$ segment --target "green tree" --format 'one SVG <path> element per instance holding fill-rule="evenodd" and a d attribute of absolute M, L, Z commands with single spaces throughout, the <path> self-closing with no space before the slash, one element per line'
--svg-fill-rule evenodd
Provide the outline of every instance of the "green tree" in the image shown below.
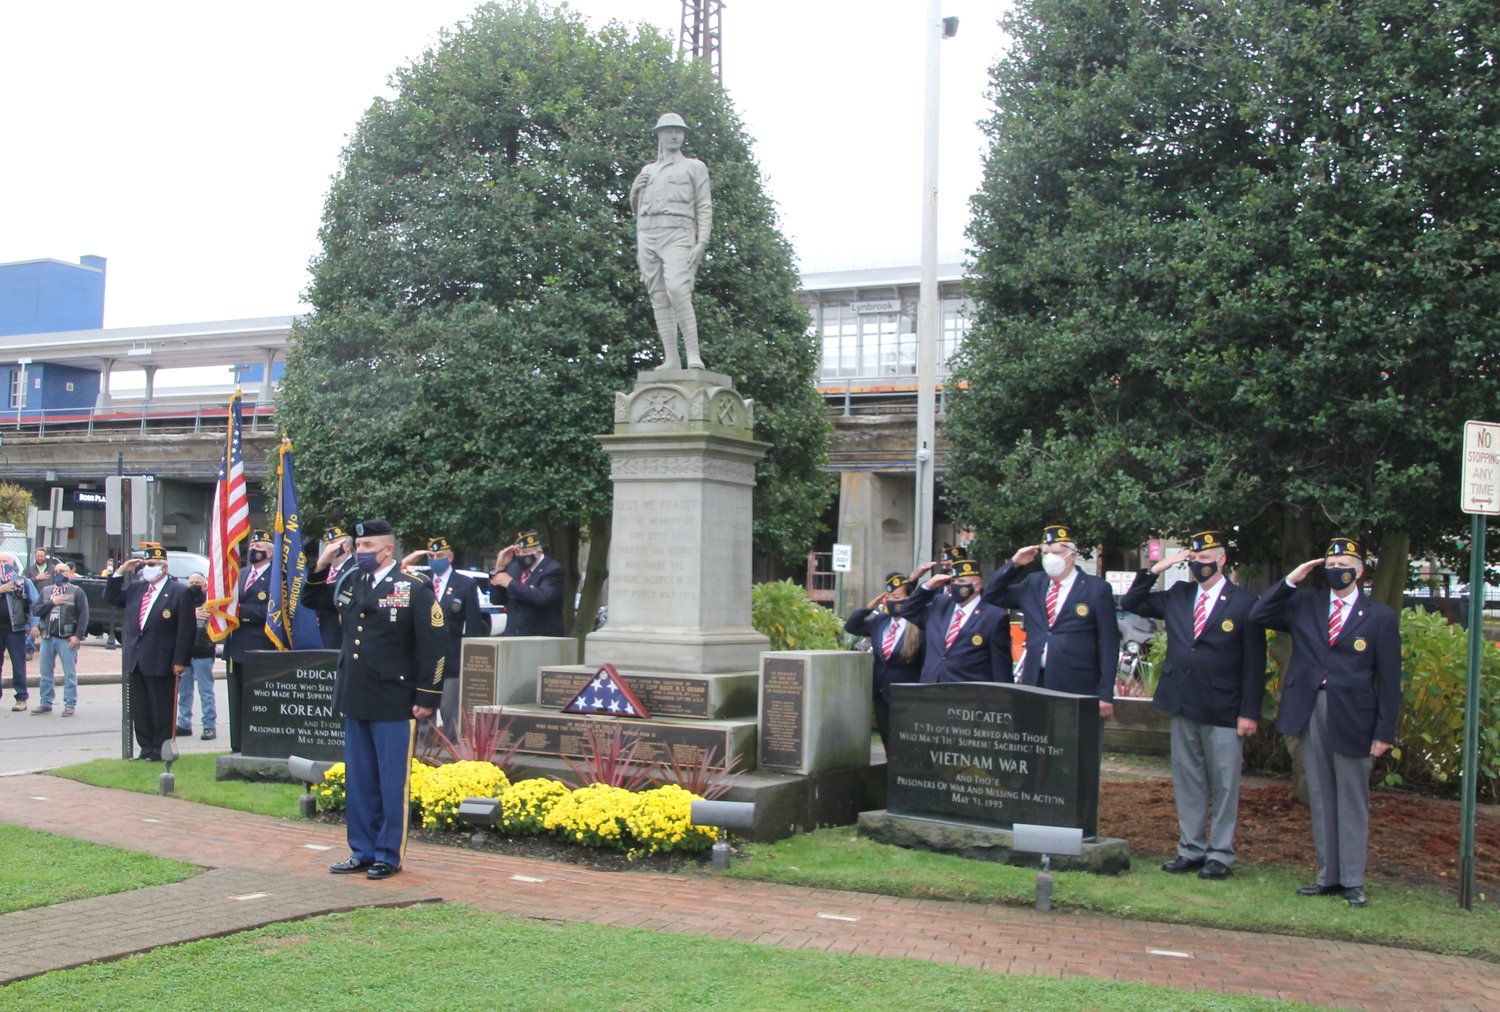
<path fill-rule="evenodd" d="M 23 487 L 12 483 L 0 482 L 0 522 L 9 523 L 23 530 L 26 528 L 30 508 L 34 505 L 33 494 Z"/>
<path fill-rule="evenodd" d="M 590 542 L 585 595 L 602 587 L 608 553 L 611 497 L 607 460 L 593 437 L 612 429 L 614 396 L 661 355 L 637 268 L 628 188 L 637 170 L 656 155 L 651 128 L 661 111 L 678 111 L 692 128 L 686 149 L 711 169 L 715 214 L 711 246 L 699 273 L 696 300 L 706 360 L 757 402 L 757 436 L 776 445 L 759 469 L 755 525 L 756 551 L 781 558 L 800 558 L 814 536 L 833 486 L 821 473 L 830 430 L 813 386 L 818 350 L 797 295 L 797 276 L 741 125 L 719 85 L 702 64 L 676 62 L 671 40 L 653 28 L 610 25 L 595 33 L 572 11 L 521 3 L 484 6 L 412 65 L 395 72 L 396 98 L 374 102 L 356 129 L 328 197 L 309 297 L 315 311 L 297 324 L 279 411 L 297 447 L 303 502 L 327 519 L 384 514 L 408 537 L 444 533 L 460 547 L 483 549 L 505 542 L 521 527 L 538 527 L 575 582 L 580 540 Z"/>
<path fill-rule="evenodd" d="M 1031 541 L 1042 518 L 1065 518 L 1094 539 L 1122 546 L 1205 522 L 1236 525 L 1249 552 L 1282 566 L 1308 558 L 1324 536 L 1342 528 L 1394 565 L 1379 567 L 1381 596 L 1399 599 L 1408 551 L 1443 552 L 1466 525 L 1457 510 L 1458 438 L 1465 417 L 1493 417 L 1500 408 L 1500 289 L 1497 285 L 1500 146 L 1496 58 L 1500 9 L 1491 3 L 1348 0 L 1340 4 L 1261 0 L 1238 4 L 1136 0 L 1023 0 L 1008 24 L 1016 45 L 992 72 L 994 111 L 983 188 L 973 201 L 975 330 L 954 366 L 968 388 L 951 400 L 948 495 L 997 546 Z"/>

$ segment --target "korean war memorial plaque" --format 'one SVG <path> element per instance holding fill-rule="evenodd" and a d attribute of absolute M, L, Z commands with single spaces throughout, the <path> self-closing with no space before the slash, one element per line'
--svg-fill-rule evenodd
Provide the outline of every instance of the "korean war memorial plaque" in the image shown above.
<path fill-rule="evenodd" d="M 1087 839 L 1096 836 L 1100 764 L 1100 724 L 1097 699 L 1013 684 L 969 682 L 932 685 L 900 684 L 892 686 L 892 741 L 888 743 L 888 813 L 895 815 L 930 817 L 1005 828 L 1017 823 L 1079 828 Z"/>
<path fill-rule="evenodd" d="M 247 703 L 243 755 L 281 759 L 295 755 L 314 760 L 335 761 L 343 760 L 343 716 L 332 706 L 339 653 L 334 650 L 299 650 L 295 651 L 252 651 L 247 654 L 245 691 Z"/>

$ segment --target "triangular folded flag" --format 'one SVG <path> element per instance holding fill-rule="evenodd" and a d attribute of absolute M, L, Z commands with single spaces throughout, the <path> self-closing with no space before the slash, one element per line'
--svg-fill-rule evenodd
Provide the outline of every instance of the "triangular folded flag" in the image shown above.
<path fill-rule="evenodd" d="M 612 664 L 604 664 L 589 681 L 560 712 L 583 714 L 597 714 L 622 717 L 648 718 L 652 715 L 640 702 L 618 671 Z"/>

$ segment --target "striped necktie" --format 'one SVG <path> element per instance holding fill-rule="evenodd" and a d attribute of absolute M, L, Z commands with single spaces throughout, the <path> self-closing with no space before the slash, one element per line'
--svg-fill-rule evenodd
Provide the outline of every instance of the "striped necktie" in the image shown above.
<path fill-rule="evenodd" d="M 1330 647 L 1335 644 L 1342 627 L 1344 600 L 1335 597 L 1332 611 L 1330 613 L 1328 625 L 1328 639 Z"/>
<path fill-rule="evenodd" d="M 962 610 L 956 606 L 955 608 L 953 619 L 946 636 L 945 645 L 945 651 L 950 649 L 956 639 L 964 618 Z"/>
<path fill-rule="evenodd" d="M 1193 617 L 1195 639 L 1201 637 L 1206 621 L 1206 592 L 1198 591 Z"/>
<path fill-rule="evenodd" d="M 890 660 L 900 633 L 899 625 L 901 620 L 893 617 L 890 622 L 882 646 L 882 655 L 885 660 Z"/>
<path fill-rule="evenodd" d="M 1045 603 L 1047 616 L 1047 622 L 1050 628 L 1056 620 L 1060 581 L 1051 581 Z"/>
<path fill-rule="evenodd" d="M 148 584 L 142 596 L 140 610 L 138 616 L 138 629 L 143 629 L 157 588 Z"/>

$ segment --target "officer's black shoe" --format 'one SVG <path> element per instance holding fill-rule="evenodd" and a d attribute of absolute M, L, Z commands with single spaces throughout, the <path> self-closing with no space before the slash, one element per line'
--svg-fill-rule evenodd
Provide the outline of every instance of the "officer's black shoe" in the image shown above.
<path fill-rule="evenodd" d="M 1214 880 L 1227 879 L 1231 874 L 1231 868 L 1218 860 L 1210 859 L 1198 873 L 1200 879 Z"/>
<path fill-rule="evenodd" d="M 1203 858 L 1193 859 L 1177 856 L 1172 860 L 1163 864 L 1161 868 L 1164 872 L 1175 873 L 1185 873 L 1197 870 L 1203 867 L 1205 863 Z"/>
<path fill-rule="evenodd" d="M 1353 907 L 1365 907 L 1368 903 L 1368 899 L 1365 891 L 1363 887 L 1358 886 L 1356 887 L 1350 887 L 1344 890 L 1344 896 L 1349 905 Z"/>
<path fill-rule="evenodd" d="M 335 874 L 351 874 L 372 867 L 372 862 L 363 862 L 352 856 L 346 860 L 330 865 L 329 872 Z"/>
<path fill-rule="evenodd" d="M 1297 895 L 1302 896 L 1318 896 L 1341 895 L 1345 892 L 1343 885 L 1312 885 L 1298 888 Z"/>
<path fill-rule="evenodd" d="M 366 877 L 369 879 L 377 880 L 391 877 L 399 872 L 399 867 L 383 862 L 376 862 L 371 864 L 366 872 Z"/>

